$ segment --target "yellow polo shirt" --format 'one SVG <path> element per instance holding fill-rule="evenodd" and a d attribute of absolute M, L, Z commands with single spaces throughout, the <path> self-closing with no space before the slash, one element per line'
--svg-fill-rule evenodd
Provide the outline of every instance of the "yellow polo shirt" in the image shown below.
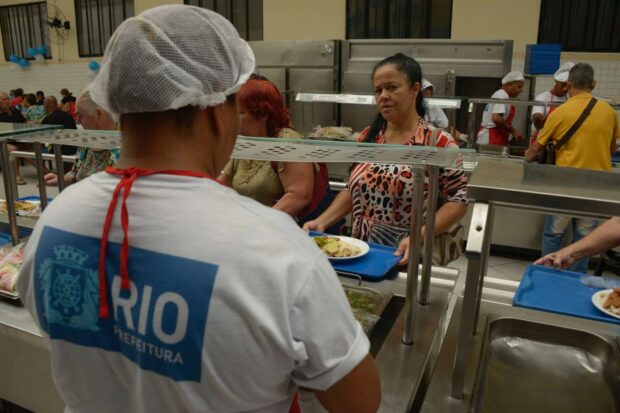
<path fill-rule="evenodd" d="M 560 149 L 556 155 L 556 165 L 561 166 L 600 170 L 611 170 L 611 150 L 616 138 L 620 138 L 620 132 L 617 114 L 609 104 L 599 100 L 590 114 L 575 133 Z M 556 144 L 577 120 L 582 113 L 592 97 L 591 93 L 582 93 L 576 96 L 569 98 L 567 102 L 555 109 L 549 116 L 537 140 L 539 144 L 544 146 L 551 138 Z"/>

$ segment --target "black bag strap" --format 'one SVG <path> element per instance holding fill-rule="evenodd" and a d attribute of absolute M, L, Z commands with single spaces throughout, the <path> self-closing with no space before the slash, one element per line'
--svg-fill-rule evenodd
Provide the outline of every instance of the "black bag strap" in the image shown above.
<path fill-rule="evenodd" d="M 588 104 L 578 119 L 566 133 L 563 137 L 554 147 L 554 149 L 556 152 L 570 139 L 583 123 L 590 113 L 597 102 L 596 98 L 592 97 Z"/>

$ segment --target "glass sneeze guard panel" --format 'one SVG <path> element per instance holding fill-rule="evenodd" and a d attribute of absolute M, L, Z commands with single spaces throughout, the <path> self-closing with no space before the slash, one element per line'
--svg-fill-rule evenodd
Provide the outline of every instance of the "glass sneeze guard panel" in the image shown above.
<path fill-rule="evenodd" d="M 240 136 L 237 141 L 231 158 L 238 159 L 292 162 L 341 162 L 345 163 L 358 162 L 385 163 L 418 166 L 424 166 L 428 165 L 451 169 L 473 170 L 476 165 L 476 154 L 474 149 L 441 148 L 422 146 L 396 145 L 319 140 L 301 139 L 266 138 Z"/>
<path fill-rule="evenodd" d="M 60 129 L 62 130 L 43 131 L 39 131 L 23 137 L 23 140 L 31 142 L 37 142 L 45 144 L 56 144 L 80 147 L 85 147 L 93 149 L 99 149 L 108 150 L 120 147 L 121 139 L 121 135 L 119 131 L 72 129 Z"/>
<path fill-rule="evenodd" d="M 450 169 L 474 170 L 477 162 L 475 149 L 438 148 L 434 147 L 349 142 L 307 139 L 267 138 L 239 136 L 230 158 L 237 159 L 292 162 L 341 162 L 346 163 L 359 162 L 385 163 L 418 166 L 430 165 Z M 117 131 L 89 130 L 34 130 L 28 135 L 20 136 L 20 140 L 43 143 L 85 147 L 96 149 L 113 149 L 121 147 L 121 133 Z"/>
<path fill-rule="evenodd" d="M 9 138 L 16 135 L 21 135 L 34 133 L 40 131 L 44 131 L 58 129 L 62 128 L 62 126 L 56 125 L 38 125 L 40 124 L 33 125 L 18 123 L 0 123 L 0 138 Z"/>

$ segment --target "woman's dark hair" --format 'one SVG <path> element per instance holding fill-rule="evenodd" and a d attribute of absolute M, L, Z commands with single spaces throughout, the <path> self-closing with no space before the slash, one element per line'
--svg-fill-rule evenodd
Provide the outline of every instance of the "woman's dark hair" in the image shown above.
<path fill-rule="evenodd" d="M 35 95 L 31 93 L 24 95 L 24 101 L 31 105 L 31 106 L 36 105 L 37 101 Z"/>
<path fill-rule="evenodd" d="M 384 59 L 375 65 L 372 72 L 371 78 L 373 78 L 378 68 L 387 65 L 394 65 L 398 71 L 402 73 L 406 76 L 411 87 L 417 82 L 421 84 L 422 82 L 422 71 L 420 66 L 416 60 L 401 53 L 397 53 Z M 375 142 L 376 137 L 385 126 L 386 121 L 380 113 L 378 113 L 370 127 L 369 131 L 364 140 L 364 142 Z M 422 93 L 418 93 L 416 100 L 416 111 L 420 117 L 424 117 L 426 110 L 424 106 Z"/>

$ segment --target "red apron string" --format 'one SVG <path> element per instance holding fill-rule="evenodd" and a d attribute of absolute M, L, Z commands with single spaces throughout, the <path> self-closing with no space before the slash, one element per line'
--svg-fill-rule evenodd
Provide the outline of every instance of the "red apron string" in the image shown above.
<path fill-rule="evenodd" d="M 130 289 L 128 269 L 129 249 L 128 231 L 129 227 L 129 214 L 126 202 L 131 192 L 132 187 L 134 183 L 139 176 L 147 176 L 157 174 L 163 174 L 204 178 L 215 180 L 208 175 L 194 172 L 173 170 L 167 171 L 160 171 L 135 168 L 122 169 L 107 167 L 106 172 L 113 175 L 123 176 L 114 190 L 107 213 L 102 234 L 99 261 L 99 318 L 105 318 L 109 317 L 109 309 L 107 293 L 106 264 L 106 258 L 109 234 L 113 218 L 121 191 L 123 190 L 121 206 L 121 225 L 123 233 L 120 256 L 121 289 Z"/>

